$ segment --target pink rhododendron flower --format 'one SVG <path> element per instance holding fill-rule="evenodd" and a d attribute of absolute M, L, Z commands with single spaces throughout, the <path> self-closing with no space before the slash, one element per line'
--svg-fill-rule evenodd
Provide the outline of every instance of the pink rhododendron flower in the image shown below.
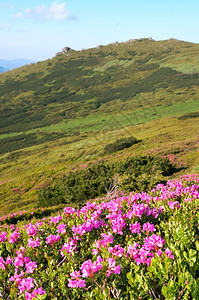
<path fill-rule="evenodd" d="M 64 210 L 64 214 L 68 216 L 70 216 L 70 214 L 74 214 L 76 210 L 73 208 L 69 207 L 65 207 Z"/>
<path fill-rule="evenodd" d="M 102 256 L 98 256 L 96 261 L 93 262 L 93 264 L 91 260 L 88 260 L 86 261 L 81 265 L 82 277 L 92 277 L 94 273 L 99 272 L 97 271 L 102 270 L 102 261 L 105 261 L 100 257 Z"/>
<path fill-rule="evenodd" d="M 117 256 L 118 257 L 122 257 L 122 256 L 124 252 L 124 248 L 123 248 L 119 245 L 117 245 L 113 247 L 109 247 L 108 250 L 113 256 L 113 257 Z"/>
<path fill-rule="evenodd" d="M 171 201 L 168 202 L 169 207 L 173 210 L 175 209 L 175 206 L 178 210 L 180 207 L 180 205 L 178 201 L 173 202 Z"/>
<path fill-rule="evenodd" d="M 10 236 L 9 240 L 9 244 L 10 242 L 11 244 L 17 242 L 17 241 L 20 236 L 20 234 L 16 231 L 14 231 Z"/>
<path fill-rule="evenodd" d="M 64 243 L 64 246 L 63 244 L 61 251 L 60 249 L 60 253 L 63 257 L 64 255 L 63 250 L 66 250 L 67 253 L 70 254 L 76 250 L 76 241 L 70 238 L 69 242 L 68 243 Z"/>
<path fill-rule="evenodd" d="M 33 238 L 28 239 L 28 243 L 27 246 L 31 248 L 34 248 L 40 246 L 40 240 L 37 236 L 36 240 L 31 239 Z"/>
<path fill-rule="evenodd" d="M 60 224 L 59 226 L 58 224 L 57 231 L 58 233 L 65 234 L 66 232 L 66 228 L 65 230 L 66 224 Z"/>
<path fill-rule="evenodd" d="M 54 235 L 50 234 L 46 239 L 46 243 L 52 245 L 56 242 L 59 241 L 60 237 L 60 235 Z"/>
<path fill-rule="evenodd" d="M 34 286 L 34 282 L 33 284 L 34 279 L 30 277 L 26 278 L 23 278 L 18 286 L 18 288 L 21 294 L 22 294 L 24 290 L 30 291 Z"/>
<path fill-rule="evenodd" d="M 159 251 L 157 250 L 162 247 L 165 242 L 166 241 L 159 236 L 155 234 L 152 234 L 154 235 L 145 238 L 143 248 L 150 251 L 151 250 Z"/>
<path fill-rule="evenodd" d="M 143 228 L 142 231 L 146 231 L 147 233 L 156 231 L 155 226 L 152 224 L 148 222 L 146 223 L 144 223 L 142 227 Z"/>
<path fill-rule="evenodd" d="M 4 243 L 7 239 L 7 232 L 3 231 L 5 232 L 0 233 L 0 243 L 3 242 Z"/>
<path fill-rule="evenodd" d="M 174 257 L 171 250 L 167 248 L 165 250 L 165 254 L 172 259 L 174 259 Z"/>
<path fill-rule="evenodd" d="M 37 226 L 34 225 L 30 223 L 30 224 L 26 226 L 26 231 L 28 235 L 32 236 L 36 236 L 38 231 Z"/>
<path fill-rule="evenodd" d="M 20 278 L 25 276 L 23 275 L 25 275 L 23 271 L 22 272 L 18 274 L 18 269 L 15 269 L 15 274 L 9 278 L 9 281 L 12 281 L 10 282 L 15 281 L 18 285 L 22 280 L 22 278 Z"/>
<path fill-rule="evenodd" d="M 108 264 L 107 277 L 109 277 L 112 273 L 119 274 L 120 274 L 121 268 L 121 266 L 119 265 L 116 266 L 116 260 L 115 262 L 114 258 L 111 258 L 107 257 Z"/>
<path fill-rule="evenodd" d="M 37 266 L 36 262 L 33 262 L 32 261 L 28 262 L 25 266 L 26 268 L 26 272 L 29 273 L 33 273 L 34 269 L 38 267 Z"/>
<path fill-rule="evenodd" d="M 114 238 L 110 232 L 107 233 L 109 234 L 102 233 L 101 236 L 103 239 L 97 240 L 94 245 L 94 247 L 97 249 L 92 249 L 93 254 L 96 255 L 97 255 L 97 254 L 101 247 L 106 248 L 108 247 L 108 245 L 113 243 Z"/>
<path fill-rule="evenodd" d="M 23 267 L 24 263 L 23 259 L 19 258 L 20 257 L 15 257 L 14 262 L 14 267 L 15 265 L 18 269 L 18 267 Z"/>
<path fill-rule="evenodd" d="M 42 287 L 37 288 L 39 289 L 34 289 L 33 292 L 33 294 L 40 295 L 44 295 L 46 293 L 45 289 L 44 291 Z"/>
<path fill-rule="evenodd" d="M 5 262 L 3 258 L 4 257 L 0 257 L 0 268 L 4 270 L 5 270 Z"/>
<path fill-rule="evenodd" d="M 56 223 L 60 223 L 58 222 L 62 220 L 62 216 L 61 215 L 57 215 L 59 216 L 53 217 L 51 215 L 50 219 L 51 223 L 58 224 Z"/>
<path fill-rule="evenodd" d="M 139 251 L 138 249 L 139 245 L 138 243 L 134 242 L 134 243 L 133 247 L 132 245 L 129 245 L 127 248 L 127 257 L 128 255 L 128 254 L 132 257 L 134 258 L 138 255 Z"/>
<path fill-rule="evenodd" d="M 13 260 L 9 255 L 6 259 L 6 260 L 5 264 L 8 265 L 8 264 L 12 264 Z"/>
<path fill-rule="evenodd" d="M 75 271 L 71 273 L 70 272 L 70 277 L 71 275 L 72 279 L 68 279 L 68 287 L 75 288 L 82 288 L 86 286 L 85 281 L 86 280 L 84 280 L 78 277 L 80 277 L 80 271 Z"/>
<path fill-rule="evenodd" d="M 141 228 L 140 223 L 136 221 L 135 223 L 129 225 L 129 230 L 130 228 L 131 233 L 136 233 L 140 234 Z"/>
<path fill-rule="evenodd" d="M 112 229 L 114 233 L 119 233 L 117 234 L 123 235 L 123 231 L 122 230 L 126 225 L 126 224 L 122 215 L 120 214 L 109 214 L 108 216 L 107 214 L 107 219 L 108 217 L 111 221 L 112 227 Z"/>

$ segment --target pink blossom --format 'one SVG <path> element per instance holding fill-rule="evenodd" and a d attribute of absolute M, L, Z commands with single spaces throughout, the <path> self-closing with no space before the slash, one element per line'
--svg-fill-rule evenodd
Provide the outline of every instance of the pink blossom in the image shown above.
<path fill-rule="evenodd" d="M 5 262 L 3 258 L 4 257 L 0 257 L 0 268 L 4 270 L 5 270 Z"/>
<path fill-rule="evenodd" d="M 28 300 L 32 300 L 34 297 L 34 299 L 38 297 L 34 294 L 26 291 L 25 292 L 25 299 Z"/>
<path fill-rule="evenodd" d="M 45 289 L 44 291 L 42 287 L 37 288 L 39 289 L 34 289 L 33 292 L 33 294 L 38 295 L 44 295 L 46 293 Z"/>
<path fill-rule="evenodd" d="M 18 267 L 23 267 L 24 263 L 23 259 L 19 258 L 20 257 L 15 257 L 14 262 L 14 267 L 15 265 L 18 269 Z"/>
<path fill-rule="evenodd" d="M 82 288 L 86 286 L 85 281 L 83 279 L 79 278 L 80 276 L 80 271 L 75 271 L 71 273 L 70 272 L 70 277 L 71 275 L 72 279 L 68 279 L 68 287 L 75 288 Z"/>
<path fill-rule="evenodd" d="M 46 243 L 52 245 L 56 242 L 59 241 L 60 237 L 60 235 L 54 235 L 50 234 L 46 239 Z"/>
<path fill-rule="evenodd" d="M 69 207 L 65 207 L 64 210 L 64 214 L 68 216 L 71 214 L 74 214 L 76 210 L 73 208 Z"/>
<path fill-rule="evenodd" d="M 28 243 L 27 246 L 31 248 L 34 248 L 40 246 L 40 240 L 37 236 L 36 240 L 31 239 L 33 238 L 28 239 Z"/>
<path fill-rule="evenodd" d="M 34 269 L 38 267 L 37 266 L 36 262 L 33 262 L 32 261 L 28 262 L 25 266 L 26 268 L 26 272 L 29 273 L 33 273 Z"/>
<path fill-rule="evenodd" d="M 10 282 L 14 281 L 18 284 L 22 281 L 21 277 L 25 277 L 23 276 L 25 275 L 23 271 L 22 272 L 18 274 L 18 269 L 15 269 L 15 273 L 13 277 L 12 275 L 9 279 L 9 281 L 12 281 Z"/>
<path fill-rule="evenodd" d="M 156 253 L 157 255 L 161 257 L 162 255 L 162 250 L 160 248 Z"/>
<path fill-rule="evenodd" d="M 183 200 L 187 203 L 192 201 L 190 197 L 186 198 Z"/>
<path fill-rule="evenodd" d="M 174 259 L 174 257 L 171 250 L 168 248 L 165 249 L 165 254 L 172 259 Z"/>
<path fill-rule="evenodd" d="M 58 224 L 56 223 L 60 223 L 58 222 L 62 220 L 62 216 L 61 215 L 57 215 L 59 216 L 53 217 L 51 215 L 50 219 L 51 223 Z"/>
<path fill-rule="evenodd" d="M 29 263 L 31 261 L 30 257 L 24 257 L 23 259 L 25 264 Z"/>
<path fill-rule="evenodd" d="M 76 250 L 76 241 L 70 238 L 69 242 L 68 243 L 64 243 L 64 246 L 63 244 L 61 251 L 60 249 L 60 253 L 63 257 L 64 256 L 64 252 L 62 251 L 66 250 L 67 253 L 70 254 Z"/>
<path fill-rule="evenodd" d="M 124 252 L 124 248 L 123 248 L 119 245 L 117 245 L 113 247 L 109 247 L 108 250 L 111 254 L 112 252 L 113 257 L 117 256 L 118 257 L 122 257 L 122 256 Z"/>
<path fill-rule="evenodd" d="M 143 248 L 147 250 L 153 250 L 158 251 L 158 249 L 162 247 L 165 242 L 165 240 L 161 238 L 161 237 L 155 234 L 153 234 L 153 235 L 146 238 L 145 237 Z"/>
<path fill-rule="evenodd" d="M 34 225 L 30 223 L 30 224 L 26 226 L 26 231 L 28 235 L 32 236 L 36 236 L 38 231 L 37 226 Z"/>
<path fill-rule="evenodd" d="M 15 231 L 10 235 L 9 242 L 9 243 L 13 243 L 17 242 L 17 241 L 20 236 L 20 234 L 16 231 Z"/>
<path fill-rule="evenodd" d="M 13 261 L 11 257 L 9 255 L 6 259 L 6 260 L 5 264 L 8 265 L 8 264 L 12 264 Z"/>
<path fill-rule="evenodd" d="M 0 243 L 5 241 L 6 239 L 7 241 L 7 231 L 6 233 L 5 231 L 1 233 L 0 236 Z"/>
<path fill-rule="evenodd" d="M 180 207 L 180 205 L 178 201 L 173 202 L 171 201 L 168 202 L 169 207 L 173 210 L 175 209 L 175 206 L 178 210 Z"/>
<path fill-rule="evenodd" d="M 103 239 L 97 240 L 94 245 L 95 248 L 98 248 L 96 249 L 92 249 L 93 254 L 95 255 L 99 252 L 97 251 L 100 250 L 100 247 L 107 248 L 109 244 L 112 244 L 114 239 L 114 238 L 110 232 L 107 233 L 109 234 L 102 233 L 101 236 Z"/>
<path fill-rule="evenodd" d="M 30 291 L 34 286 L 34 282 L 33 284 L 34 279 L 30 277 L 26 278 L 23 278 L 20 283 L 18 287 L 19 290 L 21 294 L 22 294 L 24 290 Z"/>
<path fill-rule="evenodd" d="M 98 255 L 97 260 L 92 263 L 91 259 L 86 261 L 81 265 L 82 277 L 92 277 L 94 273 L 99 272 L 97 271 L 102 270 L 102 262 L 103 260 L 100 255 L 99 257 Z"/>
<path fill-rule="evenodd" d="M 110 214 L 106 217 L 109 218 L 111 221 L 112 225 L 112 229 L 114 233 L 119 233 L 117 234 L 123 235 L 123 231 L 122 230 L 126 225 L 125 221 L 124 220 L 122 215 L 120 214 Z"/>
<path fill-rule="evenodd" d="M 144 223 L 142 227 L 143 228 L 142 231 L 146 231 L 147 233 L 156 231 L 155 226 L 152 224 L 148 222 L 146 223 Z"/>
<path fill-rule="evenodd" d="M 111 258 L 107 257 L 108 264 L 107 277 L 109 277 L 112 273 L 119 274 L 120 274 L 121 268 L 121 266 L 119 265 L 116 266 L 116 260 L 115 262 L 114 258 Z"/>
<path fill-rule="evenodd" d="M 127 255 L 128 257 L 128 253 L 131 257 L 134 257 L 132 258 L 138 257 L 139 249 L 138 251 L 139 244 L 135 242 L 134 241 L 134 245 L 129 245 L 127 248 Z"/>
<path fill-rule="evenodd" d="M 66 232 L 66 228 L 65 230 L 66 224 L 60 224 L 59 226 L 58 224 L 57 231 L 58 233 L 65 234 Z"/>
<path fill-rule="evenodd" d="M 135 223 L 129 225 L 129 230 L 130 228 L 131 233 L 136 233 L 140 234 L 141 227 L 139 222 L 136 221 Z"/>

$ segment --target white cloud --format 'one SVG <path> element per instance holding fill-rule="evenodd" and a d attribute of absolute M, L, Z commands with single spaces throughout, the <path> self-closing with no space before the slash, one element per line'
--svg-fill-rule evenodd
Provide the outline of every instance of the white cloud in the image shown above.
<path fill-rule="evenodd" d="M 69 12 L 66 7 L 66 2 L 60 3 L 59 3 L 56 1 L 49 6 L 51 7 L 47 7 L 44 5 L 36 6 L 34 9 L 26 8 L 25 11 L 29 17 L 34 18 L 39 18 L 37 17 L 44 19 L 64 20 L 64 19 L 68 18 Z"/>
<path fill-rule="evenodd" d="M 12 15 L 12 18 L 20 18 L 22 16 L 22 12 L 18 12 L 18 13 Z"/>
<path fill-rule="evenodd" d="M 30 13 L 31 12 L 29 8 L 27 8 L 24 10 L 26 13 Z"/>
<path fill-rule="evenodd" d="M 52 17 L 57 20 L 62 20 L 67 18 L 69 12 L 68 11 L 65 6 L 66 6 L 66 3 L 65 2 L 58 4 L 57 2 L 53 2 L 50 8 L 49 7 L 49 12 Z"/>

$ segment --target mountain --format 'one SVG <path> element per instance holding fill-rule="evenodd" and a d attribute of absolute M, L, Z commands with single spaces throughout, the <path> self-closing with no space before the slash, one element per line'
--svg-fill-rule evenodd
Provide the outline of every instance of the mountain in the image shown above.
<path fill-rule="evenodd" d="M 0 73 L 2 73 L 8 71 L 8 69 L 6 69 L 0 66 Z"/>
<path fill-rule="evenodd" d="M 8 70 L 11 70 L 15 68 L 19 68 L 19 67 L 29 64 L 34 63 L 36 62 L 31 60 L 20 58 L 18 59 L 8 60 L 0 59 L 0 66 Z"/>
<path fill-rule="evenodd" d="M 106 46 L 98 46 L 94 48 L 80 51 L 76 51 L 66 47 L 52 59 L 25 66 L 0 75 L 0 143 L 1 179 L 0 210 L 4 212 L 37 204 L 37 191 L 44 186 L 51 183 L 62 174 L 101 159 L 116 161 L 130 155 L 151 154 L 170 157 L 173 161 L 192 172 L 197 172 L 199 164 L 197 152 L 199 148 L 198 141 L 199 124 L 198 120 L 199 110 L 199 70 L 198 61 L 199 45 L 173 39 L 162 41 L 155 41 L 151 39 L 138 39 L 120 43 L 115 42 Z M 129 148 L 110 155 L 104 154 L 105 147 L 119 138 L 135 136 L 140 142 Z"/>
<path fill-rule="evenodd" d="M 113 44 L 103 47 L 99 47 L 83 51 L 71 51 L 66 54 L 59 55 L 54 58 L 32 65 L 27 65 L 1 77 L 0 103 L 5 103 L 0 112 L 0 133 L 15 132 L 47 126 L 80 117 L 84 117 L 94 113 L 109 113 L 115 112 L 145 109 L 152 106 L 171 104 L 175 102 L 180 103 L 192 98 L 197 98 L 199 78 L 198 72 L 199 68 L 197 64 L 199 45 L 173 40 L 155 42 L 148 39 L 143 39 L 119 44 Z"/>

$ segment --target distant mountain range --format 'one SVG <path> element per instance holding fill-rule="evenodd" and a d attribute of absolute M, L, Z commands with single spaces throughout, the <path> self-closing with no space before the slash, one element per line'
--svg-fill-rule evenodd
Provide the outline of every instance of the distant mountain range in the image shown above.
<path fill-rule="evenodd" d="M 0 73 L 2 73 L 6 71 L 26 65 L 26 64 L 35 63 L 35 61 L 30 60 L 22 58 L 17 59 L 9 60 L 0 59 Z"/>
<path fill-rule="evenodd" d="M 0 73 L 1 73 L 5 72 L 10 70 L 4 68 L 0 66 Z"/>

